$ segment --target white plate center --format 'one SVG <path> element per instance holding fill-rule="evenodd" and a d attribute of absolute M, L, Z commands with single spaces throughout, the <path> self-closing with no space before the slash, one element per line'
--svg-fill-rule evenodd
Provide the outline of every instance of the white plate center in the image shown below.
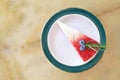
<path fill-rule="evenodd" d="M 59 26 L 57 22 L 57 19 L 52 26 L 48 34 L 48 46 L 50 50 L 52 56 L 59 62 L 68 66 L 77 66 L 85 64 L 90 61 L 90 60 L 94 58 L 95 57 L 93 57 L 87 61 L 85 62 L 81 59 L 79 54 L 77 52 L 73 47 L 71 44 L 71 42 L 69 40 L 65 35 Z M 78 14 L 68 14 L 70 15 L 66 15 L 58 19 L 59 21 L 64 22 L 64 24 L 68 25 L 70 27 L 75 29 L 83 34 L 84 34 L 100 43 L 100 35 L 96 25 L 88 18 L 82 15 Z"/>

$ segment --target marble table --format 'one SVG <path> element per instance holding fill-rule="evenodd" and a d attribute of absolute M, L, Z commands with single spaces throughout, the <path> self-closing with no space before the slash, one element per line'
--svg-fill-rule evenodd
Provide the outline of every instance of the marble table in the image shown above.
<path fill-rule="evenodd" d="M 0 80 L 120 80 L 120 52 L 119 54 L 120 46 L 119 48 L 120 42 L 120 36 L 119 38 L 120 32 L 120 0 L 68 0 L 0 0 Z M 41 35 L 42 29 L 44 26 L 47 20 L 55 13 L 62 9 L 69 8 L 71 7 L 75 7 L 84 9 L 89 11 L 98 17 L 102 23 L 105 29 L 107 37 L 107 47 L 103 56 L 99 63 L 92 68 L 86 71 L 79 73 L 70 73 L 62 71 L 55 67 L 48 61 L 43 52 L 41 46 Z"/>

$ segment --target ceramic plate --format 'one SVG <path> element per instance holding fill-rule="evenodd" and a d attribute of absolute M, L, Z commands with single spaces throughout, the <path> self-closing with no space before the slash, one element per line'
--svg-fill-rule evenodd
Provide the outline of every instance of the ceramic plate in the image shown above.
<path fill-rule="evenodd" d="M 101 23 L 100 22 L 94 15 L 87 11 L 82 9 L 74 8 L 69 8 L 60 11 L 52 16 L 47 22 L 43 30 L 42 35 L 42 47 L 45 54 L 48 60 L 54 65 L 60 69 L 69 72 L 80 72 L 88 69 L 95 65 L 100 59 L 102 57 L 104 50 L 103 48 L 102 50 L 100 49 L 96 50 L 90 49 L 82 51 L 79 50 L 80 44 L 76 41 L 79 41 L 83 39 L 86 43 L 92 41 L 94 42 L 92 43 L 97 43 L 102 45 L 106 45 L 106 37 L 104 29 Z"/>

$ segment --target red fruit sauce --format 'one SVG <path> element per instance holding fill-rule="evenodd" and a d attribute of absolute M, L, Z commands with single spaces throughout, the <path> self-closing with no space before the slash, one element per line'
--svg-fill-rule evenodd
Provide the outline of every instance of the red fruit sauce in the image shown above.
<path fill-rule="evenodd" d="M 93 57 L 96 53 L 96 51 L 90 48 L 86 48 L 82 51 L 80 50 L 80 46 L 79 42 L 80 40 L 84 40 L 86 44 L 87 43 L 89 42 L 92 43 L 97 43 L 98 45 L 98 42 L 94 40 L 89 37 L 88 37 L 85 35 L 77 35 L 79 36 L 75 36 L 75 38 L 71 40 L 72 44 L 79 54 L 81 58 L 82 58 L 84 62 L 88 60 Z"/>

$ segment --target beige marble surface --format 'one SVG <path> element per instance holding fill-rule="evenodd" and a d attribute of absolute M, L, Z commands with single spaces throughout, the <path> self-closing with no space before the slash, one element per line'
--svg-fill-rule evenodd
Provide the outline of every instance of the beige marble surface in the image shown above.
<path fill-rule="evenodd" d="M 120 51 L 119 53 L 120 47 L 119 48 L 120 43 L 120 36 L 119 38 L 120 32 L 120 0 L 0 0 L 0 80 L 120 80 Z M 41 32 L 44 25 L 49 18 L 55 13 L 60 10 L 65 8 L 69 8 L 70 7 L 76 7 L 80 8 L 85 9 L 91 12 L 99 18 L 104 26 L 107 36 L 107 48 L 105 51 L 104 55 L 98 64 L 92 68 L 88 70 L 81 73 L 70 73 L 62 71 L 51 65 L 44 55 L 44 54 L 42 50 L 40 40 L 41 42 Z"/>

